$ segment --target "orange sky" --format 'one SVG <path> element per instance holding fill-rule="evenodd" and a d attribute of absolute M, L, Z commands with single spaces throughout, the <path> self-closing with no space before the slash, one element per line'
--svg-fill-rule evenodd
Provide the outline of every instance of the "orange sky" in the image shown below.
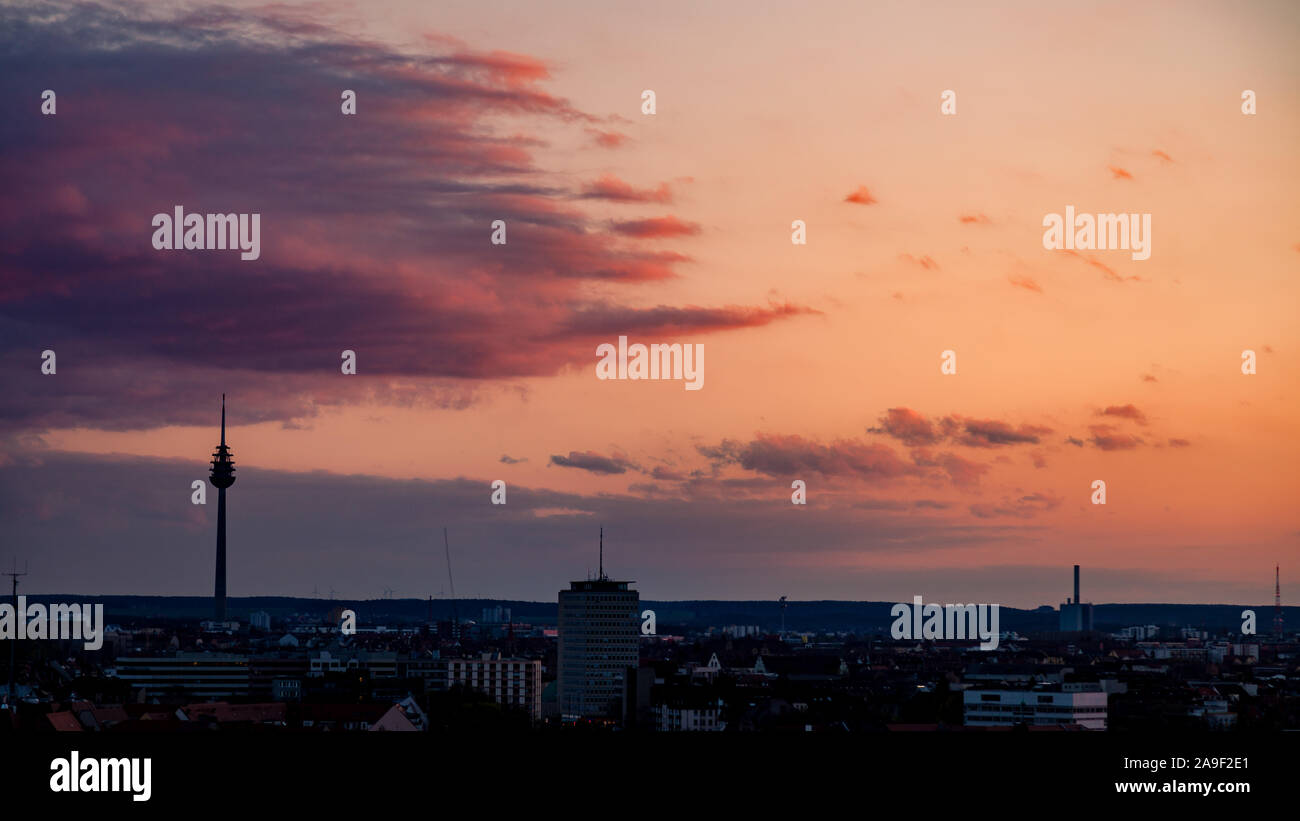
<path fill-rule="evenodd" d="M 721 463 L 710 479 L 762 479 L 766 484 L 725 491 L 789 508 L 791 479 L 809 483 L 808 516 L 832 515 L 863 499 L 932 499 L 949 504 L 939 521 L 984 524 L 972 508 L 997 509 L 1033 493 L 1058 500 L 1051 508 L 991 520 L 1007 528 L 973 544 L 914 552 L 858 551 L 853 543 L 827 544 L 801 561 L 833 578 L 840 566 L 869 571 L 1033 566 L 1059 569 L 1064 593 L 1069 563 L 1154 574 L 1147 586 L 1099 581 L 1094 600 L 1209 601 L 1268 597 L 1273 563 L 1294 564 L 1300 535 L 1297 336 L 1300 145 L 1300 8 L 1288 3 L 1041 4 L 814 3 L 807 6 L 667 2 L 650 10 L 574 3 L 514 4 L 392 2 L 333 12 L 358 35 L 416 52 L 460 40 L 471 50 L 529 55 L 549 67 L 543 87 L 628 137 L 620 148 L 598 148 L 583 123 L 501 118 L 496 127 L 545 139 L 531 154 L 554 186 L 577 190 L 608 174 L 638 189 L 668 188 L 667 202 L 582 201 L 576 206 L 598 221 L 673 217 L 700 226 L 696 234 L 640 241 L 645 248 L 689 255 L 674 279 L 627 284 L 585 283 L 585 296 L 640 307 L 792 304 L 812 312 L 749 329 L 631 340 L 705 343 L 705 389 L 686 392 L 679 383 L 603 382 L 594 378 L 595 352 L 555 375 L 451 382 L 475 393 L 468 409 L 433 409 L 378 402 L 346 403 L 295 423 L 241 424 L 235 407 L 230 435 L 237 454 L 265 469 L 428 479 L 464 478 L 491 481 L 589 496 L 666 494 L 702 506 L 719 485 L 652 480 L 651 469 L 715 471 L 699 448 L 772 437 L 885 445 L 911 464 L 912 448 L 874 429 L 890 409 L 1051 429 L 1037 444 L 978 448 L 953 442 L 933 448 L 988 467 L 975 485 L 916 478 L 879 483 L 854 475 L 794 475 Z M 1080 212 L 1151 213 L 1153 253 L 1143 262 L 1118 249 L 1067 254 L 1042 248 L 1042 218 L 1071 204 Z M 50 449 L 194 460 L 211 450 L 214 429 L 207 425 L 120 432 L 69 426 L 44 433 Z M 842 587 L 803 582 L 795 598 L 895 598 L 919 592 L 866 581 L 856 597 Z M 549 458 L 573 451 L 622 459 L 640 469 L 604 474 L 557 466 Z M 1102 450 L 1088 439 L 1101 424 L 1143 442 L 1130 450 Z M 1006 605 L 1044 604 L 1044 591 L 993 586 Z M 629 557 L 640 578 L 673 579 L 672 569 Z M 1105 407 L 1137 407 L 1145 421 L 1101 415 Z M 1107 506 L 1089 504 L 1093 479 L 1108 482 Z M 957 91 L 957 116 L 940 115 L 942 90 Z M 808 245 L 790 244 L 793 219 L 807 221 Z M 958 374 L 939 373 L 940 352 L 957 352 Z M 1256 376 L 1239 371 L 1244 348 L 1260 356 Z M 657 114 L 640 114 L 641 90 L 657 92 Z M 1258 114 L 1241 114 L 1241 90 L 1257 92 Z M 865 205 L 844 200 L 862 185 L 876 201 Z M 782 558 L 764 553 L 779 577 Z"/>

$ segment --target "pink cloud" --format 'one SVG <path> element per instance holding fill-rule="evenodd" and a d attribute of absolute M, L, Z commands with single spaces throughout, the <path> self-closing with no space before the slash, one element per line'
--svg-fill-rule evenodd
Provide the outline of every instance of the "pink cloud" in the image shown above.
<path fill-rule="evenodd" d="M 1007 279 L 1012 286 L 1022 288 L 1037 293 L 1043 293 L 1042 287 L 1032 278 L 1025 276 L 1012 276 Z"/>
<path fill-rule="evenodd" d="M 697 234 L 701 231 L 699 224 L 684 221 L 674 216 L 670 215 L 664 217 L 614 222 L 612 228 L 618 233 L 637 238 L 668 238 L 686 236 Z"/>
<path fill-rule="evenodd" d="M 590 199 L 600 199 L 623 203 L 671 203 L 672 194 L 668 184 L 663 183 L 656 189 L 639 189 L 611 174 L 604 174 L 596 181 L 585 186 L 581 196 Z"/>

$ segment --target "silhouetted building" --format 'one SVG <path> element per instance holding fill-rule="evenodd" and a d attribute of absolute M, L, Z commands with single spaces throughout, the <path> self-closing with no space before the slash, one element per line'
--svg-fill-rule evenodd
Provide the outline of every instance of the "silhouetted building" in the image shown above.
<path fill-rule="evenodd" d="M 249 660 L 249 695 L 254 698 L 275 701 L 283 701 L 291 699 L 277 695 L 277 685 L 282 693 L 296 689 L 300 695 L 302 680 L 308 676 L 309 662 L 306 654 L 289 651 L 280 651 L 252 656 Z M 290 684 L 284 682 L 295 682 Z"/>
<path fill-rule="evenodd" d="M 1061 606 L 1060 610 L 1059 629 L 1063 632 L 1085 632 L 1093 630 L 1093 607 L 1091 603 L 1081 603 L 1080 596 L 1080 565 L 1074 565 L 1074 597 Z"/>
<path fill-rule="evenodd" d="M 511 608 L 499 606 L 489 608 L 483 608 L 481 621 L 486 624 L 510 624 L 512 620 Z"/>
<path fill-rule="evenodd" d="M 459 685 L 490 695 L 497 703 L 527 710 L 532 720 L 540 720 L 542 711 L 541 702 L 542 684 L 541 661 L 536 659 L 502 658 L 500 654 L 484 652 L 478 659 L 450 659 L 441 661 L 446 667 L 446 681 L 449 686 Z"/>
<path fill-rule="evenodd" d="M 571 582 L 571 590 L 559 592 L 558 671 L 558 692 L 561 714 L 565 717 L 587 717 L 614 716 L 620 713 L 624 673 L 627 668 L 639 666 L 639 592 L 629 589 L 631 582 L 602 579 Z"/>
<path fill-rule="evenodd" d="M 653 729 L 655 722 L 651 698 L 656 679 L 656 670 L 652 667 L 638 667 L 625 670 L 622 706 L 623 726 L 627 729 Z"/>
<path fill-rule="evenodd" d="M 625 670 L 638 667 L 640 626 L 639 593 L 628 587 L 634 582 L 610 580 L 603 572 L 603 533 L 602 529 L 600 570 L 597 578 L 572 582 L 569 590 L 559 592 L 558 646 L 558 698 L 561 715 L 565 718 L 594 717 L 618 717 L 621 712 Z"/>
<path fill-rule="evenodd" d="M 672 698 L 656 707 L 658 723 L 656 728 L 661 732 L 718 732 L 726 728 L 722 718 L 722 703 L 718 700 Z"/>
<path fill-rule="evenodd" d="M 172 655 L 151 657 L 124 657 L 116 660 L 118 678 L 127 683 L 135 690 L 143 690 L 145 698 L 177 696 L 212 699 L 249 696 L 250 687 L 249 656 L 238 654 L 179 652 Z"/>
<path fill-rule="evenodd" d="M 1006 726 L 1022 725 L 1035 726 L 1078 725 L 1089 729 L 1106 730 L 1108 693 L 1099 691 L 1081 692 L 1067 692 L 1059 690 L 984 690 L 972 689 L 963 692 L 965 724 L 971 727 Z"/>

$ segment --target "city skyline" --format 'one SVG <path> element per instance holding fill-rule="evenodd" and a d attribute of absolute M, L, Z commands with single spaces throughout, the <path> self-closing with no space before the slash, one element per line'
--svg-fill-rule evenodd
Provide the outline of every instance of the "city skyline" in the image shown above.
<path fill-rule="evenodd" d="M 867 779 L 887 792 L 965 808 L 1006 782 L 1023 805 L 1161 793 L 1239 802 L 1290 797 L 1280 745 L 1300 731 L 1300 196 L 1300 4 L 1292 0 L 1084 0 L 661 1 L 652 7 L 578 0 L 9 0 L 0 3 L 0 443 L 0 714 L 6 793 L 20 805 L 249 806 L 270 795 L 337 812 L 407 793 L 537 814 L 573 781 L 588 804 L 626 805 L 644 784 L 697 782 L 727 805 L 751 783 L 763 797 Z M 681 813 L 713 809 L 691 796 Z"/>
<path fill-rule="evenodd" d="M 0 127 L 12 195 L 0 208 L 0 517 L 11 537 L 0 562 L 28 561 L 34 591 L 203 595 L 211 590 L 216 503 L 191 505 L 190 485 L 207 473 L 213 396 L 229 394 L 242 486 L 229 520 L 229 593 L 239 596 L 408 587 L 424 596 L 443 589 L 441 527 L 454 531 L 458 582 L 495 598 L 543 601 L 589 565 L 593 532 L 609 529 L 612 566 L 651 599 L 966 600 L 1033 608 L 1062 601 L 1061 567 L 1084 563 L 1092 602 L 1267 603 L 1300 538 L 1297 414 L 1297 157 L 1286 134 L 1300 129 L 1295 9 L 1263 2 L 1254 16 L 1203 6 L 1169 31 L 1156 9 L 1112 9 L 1108 25 L 1076 26 L 1067 12 L 1018 2 L 929 16 L 922 9 L 816 4 L 784 22 L 671 4 L 661 21 L 618 8 L 593 17 L 568 4 L 489 19 L 473 4 L 392 3 L 363 24 L 331 11 L 235 3 L 232 16 L 164 12 L 145 22 L 76 3 L 58 27 L 28 3 L 0 8 L 0 88 L 9 100 L 57 89 L 59 113 L 44 117 L 35 98 Z M 150 217 L 174 209 L 260 215 L 260 252 L 154 250 Z M 703 386 L 597 379 L 598 347 L 629 341 L 705 346 Z M 1046 250 L 1042 220 L 1077 207 L 1080 212 L 1150 215 L 1150 258 L 1109 250 Z M 356 90 L 356 116 L 339 111 L 342 90 Z M 806 222 L 808 245 L 791 244 L 792 220 Z M 940 113 L 944 90 L 957 90 L 956 116 Z M 1089 503 L 1096 479 L 1107 481 L 1107 505 Z M 1259 96 L 1258 114 L 1241 113 L 1245 88 Z M 791 505 L 793 481 L 806 482 L 807 505 Z M 509 226 L 506 245 L 490 242 L 496 219 Z M 657 92 L 658 112 L 641 113 L 645 89 Z M 44 350 L 57 352 L 57 373 L 41 372 Z M 1245 349 L 1257 353 L 1257 373 L 1241 373 Z M 342 352 L 355 353 L 356 375 L 339 371 Z M 854 30 L 872 32 L 873 48 L 856 49 Z M 491 504 L 495 480 L 506 482 L 507 503 Z M 947 350 L 956 351 L 957 374 L 939 370 Z"/>

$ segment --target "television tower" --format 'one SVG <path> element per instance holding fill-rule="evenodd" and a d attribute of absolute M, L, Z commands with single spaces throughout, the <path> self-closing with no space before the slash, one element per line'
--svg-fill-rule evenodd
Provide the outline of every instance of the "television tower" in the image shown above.
<path fill-rule="evenodd" d="M 1280 641 L 1284 633 L 1284 624 L 1283 613 L 1280 594 L 1280 566 L 1275 564 L 1275 596 L 1274 617 L 1273 624 L 1275 637 Z"/>
<path fill-rule="evenodd" d="M 235 468 L 233 459 L 225 439 L 225 393 L 222 397 L 221 441 L 213 455 L 210 480 L 211 484 L 218 489 L 218 511 L 215 589 L 215 621 L 226 621 L 226 491 L 235 481 Z"/>

